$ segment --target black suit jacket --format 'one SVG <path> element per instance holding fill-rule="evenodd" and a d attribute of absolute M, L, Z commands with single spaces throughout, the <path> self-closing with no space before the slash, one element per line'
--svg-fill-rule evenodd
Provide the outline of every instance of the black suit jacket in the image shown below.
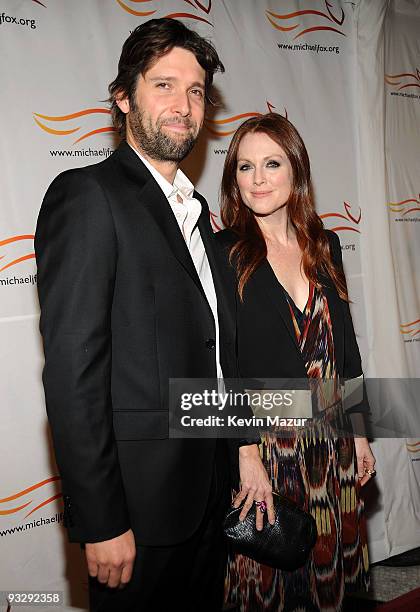
<path fill-rule="evenodd" d="M 66 521 L 71 541 L 92 542 L 110 539 L 132 527 L 138 545 L 169 545 L 187 539 L 200 524 L 208 497 L 216 443 L 214 439 L 180 440 L 168 439 L 168 378 L 216 377 L 214 320 L 190 255 L 167 200 L 155 180 L 129 145 L 123 143 L 106 161 L 86 167 L 67 171 L 56 177 L 47 192 L 39 215 L 35 243 L 45 360 L 43 376 L 47 408 L 63 488 Z M 225 264 L 211 229 L 207 202 L 195 192 L 203 207 L 198 224 L 212 271 L 218 302 L 222 367 L 225 377 L 236 377 L 234 326 L 231 307 L 234 303 L 234 288 L 224 278 Z"/>
<path fill-rule="evenodd" d="M 298 345 L 289 307 L 284 292 L 268 262 L 264 260 L 245 286 L 242 303 L 237 297 L 237 334 L 239 373 L 244 378 L 266 378 L 307 379 L 307 374 L 304 362 Z M 332 323 L 336 363 L 340 378 L 355 378 L 362 374 L 361 360 L 348 303 L 340 298 L 331 279 L 325 275 L 319 275 L 327 299 Z M 333 262 L 342 267 L 342 260 L 340 242 L 336 233 L 327 230 Z M 227 254 L 236 240 L 234 233 L 229 230 L 224 230 L 215 235 L 218 241 L 224 248 Z M 368 410 L 367 399 L 363 404 L 353 407 L 352 412 L 364 412 Z"/>

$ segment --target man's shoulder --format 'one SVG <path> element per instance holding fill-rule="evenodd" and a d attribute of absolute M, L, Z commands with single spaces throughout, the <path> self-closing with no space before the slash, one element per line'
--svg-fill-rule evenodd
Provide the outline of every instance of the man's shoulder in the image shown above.
<path fill-rule="evenodd" d="M 109 158 L 100 162 L 85 166 L 67 169 L 58 174 L 53 180 L 49 186 L 48 191 L 61 187 L 63 188 L 80 184 L 86 186 L 100 182 L 102 178 L 105 179 L 109 174 L 113 164 Z"/>

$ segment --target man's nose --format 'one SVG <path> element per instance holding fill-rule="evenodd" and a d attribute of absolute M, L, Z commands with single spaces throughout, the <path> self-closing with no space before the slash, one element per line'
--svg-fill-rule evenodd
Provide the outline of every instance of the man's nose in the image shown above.
<path fill-rule="evenodd" d="M 184 117 L 191 115 L 191 103 L 190 98 L 188 92 L 177 92 L 174 98 L 172 106 L 172 111 L 179 114 Z"/>

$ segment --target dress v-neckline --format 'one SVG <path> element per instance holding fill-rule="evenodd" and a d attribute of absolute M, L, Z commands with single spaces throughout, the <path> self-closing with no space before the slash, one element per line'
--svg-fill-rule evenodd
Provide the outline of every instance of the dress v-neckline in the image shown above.
<path fill-rule="evenodd" d="M 298 313 L 302 316 L 304 315 L 307 309 L 308 305 L 310 301 L 311 293 L 311 284 L 308 280 L 308 297 L 304 306 L 303 311 L 298 307 L 293 299 L 285 288 L 284 286 L 278 278 L 267 257 L 266 259 L 267 263 L 276 281 L 286 296 L 290 301 L 296 309 Z"/>
<path fill-rule="evenodd" d="M 304 307 L 302 311 L 299 307 L 298 308 L 295 302 L 288 292 L 280 282 L 279 283 L 280 285 L 287 297 L 291 304 L 294 308 L 299 314 L 302 318 L 305 314 L 310 300 L 310 285 L 309 288 L 309 293 L 308 298 Z"/>

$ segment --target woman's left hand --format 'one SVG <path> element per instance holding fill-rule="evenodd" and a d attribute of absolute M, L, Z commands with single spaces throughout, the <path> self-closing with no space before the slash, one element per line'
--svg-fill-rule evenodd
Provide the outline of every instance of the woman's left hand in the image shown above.
<path fill-rule="evenodd" d="M 239 448 L 239 465 L 241 489 L 239 493 L 234 499 L 233 506 L 237 509 L 245 499 L 245 501 L 239 519 L 244 520 L 249 510 L 255 502 L 262 502 L 266 507 L 269 522 L 273 525 L 275 522 L 275 516 L 272 489 L 266 470 L 261 460 L 258 445 L 254 444 L 247 446 L 243 446 Z M 261 511 L 256 511 L 256 524 L 257 530 L 262 530 L 263 524 L 264 506 L 260 506 Z"/>
<path fill-rule="evenodd" d="M 357 468 L 359 479 L 361 486 L 364 486 L 372 477 L 376 473 L 374 469 L 376 461 L 369 444 L 367 438 L 362 438 L 354 437 L 357 462 Z M 369 474 L 369 472 L 373 472 L 373 474 Z"/>

